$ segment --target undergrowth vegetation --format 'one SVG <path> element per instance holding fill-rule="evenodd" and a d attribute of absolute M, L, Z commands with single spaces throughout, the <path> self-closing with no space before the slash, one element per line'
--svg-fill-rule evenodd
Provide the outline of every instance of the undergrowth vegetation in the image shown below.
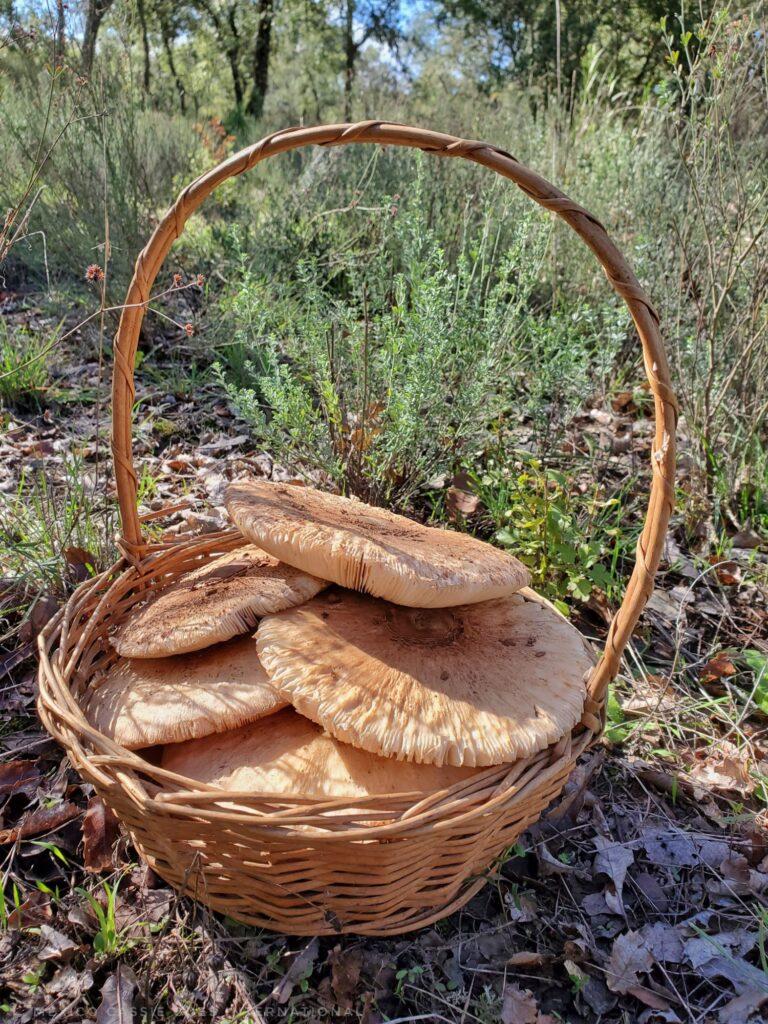
<path fill-rule="evenodd" d="M 24 328 L 11 329 L 0 319 L 0 401 L 4 406 L 27 407 L 34 407 L 39 405 L 44 397 L 43 393 L 49 381 L 48 368 L 43 354 L 48 341 L 38 333 Z"/>
<path fill-rule="evenodd" d="M 489 237 L 469 238 L 452 266 L 424 216 L 425 160 L 419 166 L 412 197 L 400 205 L 390 196 L 368 230 L 381 241 L 362 255 L 358 248 L 342 251 L 329 271 L 318 256 L 303 259 L 295 268 L 296 281 L 285 285 L 255 275 L 251 265 L 243 272 L 238 290 L 225 304 L 232 316 L 234 340 L 225 354 L 234 376 L 218 365 L 218 373 L 240 413 L 249 421 L 259 442 L 279 460 L 323 474 L 343 490 L 375 503 L 403 506 L 435 475 L 456 471 L 473 446 L 482 445 L 519 396 L 527 338 L 534 333 L 527 310 L 545 251 L 546 232 L 524 215 L 516 221 L 516 234 L 497 267 L 492 266 Z M 253 380 L 252 386 L 240 386 L 236 377 Z"/>
<path fill-rule="evenodd" d="M 680 406 L 677 502 L 655 594 L 634 632 L 608 702 L 603 782 L 583 776 L 566 823 L 506 852 L 479 915 L 427 932 L 439 969 L 418 944 L 367 948 L 363 975 L 392 970 L 375 997 L 393 1019 L 516 1020 L 481 968 L 458 966 L 467 926 L 489 944 L 510 933 L 530 954 L 497 946 L 496 977 L 543 969 L 559 1001 L 553 1019 L 650 1020 L 705 1020 L 733 994 L 724 983 L 660 958 L 651 988 L 611 989 L 608 947 L 628 938 L 636 955 L 640 930 L 731 915 L 758 937 L 747 968 L 766 971 L 765 855 L 750 815 L 768 804 L 766 619 L 768 511 L 768 78 L 764 5 L 729 1 L 662 17 L 655 3 L 626 4 L 585 44 L 556 55 L 552 4 L 535 5 L 531 41 L 509 56 L 502 44 L 530 27 L 507 16 L 513 4 L 144 3 L 108 4 L 93 66 L 83 68 L 79 27 L 60 45 L 49 22 L 54 5 L 0 3 L 0 310 L 0 738 L 37 733 L 31 658 L 38 633 L 77 585 L 117 558 L 114 482 L 108 466 L 108 388 L 113 338 L 134 260 L 170 203 L 191 179 L 263 135 L 284 126 L 380 117 L 489 140 L 549 178 L 603 222 L 657 306 Z M 393 147 L 358 146 L 285 153 L 222 185 L 186 224 L 154 286 L 137 352 L 134 445 L 147 535 L 220 528 L 226 480 L 247 471 L 285 481 L 301 479 L 491 540 L 527 563 L 535 586 L 599 646 L 625 591 L 646 510 L 654 411 L 635 328 L 594 259 L 575 234 L 505 180 L 471 163 Z M 255 1020 L 276 993 L 287 992 L 285 1014 L 305 1015 L 318 948 L 299 974 L 284 942 L 228 922 L 193 922 L 186 905 L 125 862 L 104 882 L 79 869 L 79 834 L 69 847 L 12 839 L 0 886 L 0 961 L 14 931 L 41 942 L 37 898 L 50 899 L 58 926 L 78 928 L 76 945 L 32 963 L 1 1013 L 43 1003 L 56 961 L 58 979 L 87 950 L 92 983 L 127 961 L 146 967 L 147 1000 L 194 1021 L 218 1003 L 222 971 L 242 1012 L 218 1019 Z M 2 816 L 36 793 L 43 812 L 67 812 L 65 831 L 88 799 L 46 746 L 43 771 L 11 791 Z M 275 46 L 261 105 L 242 87 L 257 7 L 274 11 Z M 733 840 L 727 857 L 677 859 L 685 828 Z M 343 963 L 359 949 L 333 937 L 323 995 L 363 969 Z M 591 5 L 569 4 L 562 30 L 577 42 L 593 28 Z M 639 890 L 668 868 L 668 912 Z M 50 1020 L 81 1019 L 75 988 Z M 96 851 L 94 875 L 115 868 L 107 842 Z M 408 26 L 364 19 L 408 7 Z M 650 818 L 673 838 L 661 861 Z M 598 943 L 582 949 L 583 927 L 597 918 Z M 172 520 L 151 517 L 169 503 L 183 505 Z M 624 875 L 634 856 L 643 868 L 623 890 Z M 244 990 L 261 999 L 252 1013 Z"/>
<path fill-rule="evenodd" d="M 636 383 L 641 373 L 633 329 L 576 238 L 477 167 L 365 150 L 290 154 L 225 185 L 188 227 L 174 258 L 188 270 L 212 275 L 209 302 L 195 329 L 215 343 L 222 381 L 261 441 L 310 470 L 321 469 L 339 485 L 374 500 L 404 502 L 435 472 L 455 470 L 465 450 L 512 409 L 535 416 L 545 461 L 574 410 L 620 378 Z M 683 423 L 715 534 L 738 522 L 765 522 L 766 402 L 754 383 L 768 376 L 766 176 L 764 142 L 766 70 L 757 12 L 725 6 L 705 20 L 668 19 L 655 29 L 667 49 L 641 102 L 625 103 L 601 70 L 600 52 L 590 53 L 579 92 L 565 115 L 551 98 L 532 115 L 518 81 L 502 86 L 477 123 L 478 88 L 461 78 L 430 123 L 504 144 L 542 170 L 602 218 L 627 253 L 659 308 L 682 398 Z M 107 270 L 107 301 L 119 304 L 132 260 L 165 205 L 189 178 L 253 136 L 253 125 L 237 137 L 198 108 L 197 120 L 147 107 L 136 94 L 141 85 L 121 28 L 97 77 L 86 81 L 65 65 L 52 72 L 43 51 L 8 48 L 3 52 L 2 163 L 10 172 L 0 184 L 0 203 L 12 209 L 22 198 L 23 244 L 11 247 L 4 271 L 7 281 L 25 281 L 66 293 L 94 260 Z M 3 401 L 40 385 L 20 376 L 3 340 Z M 386 112 L 402 120 L 423 118 L 423 94 L 391 95 Z M 277 83 L 271 103 L 280 111 L 291 91 Z M 433 373 L 438 383 L 427 402 L 423 387 Z"/>
<path fill-rule="evenodd" d="M 637 340 L 628 315 L 577 238 L 502 180 L 468 164 L 403 151 L 358 148 L 283 155 L 224 185 L 192 219 L 176 246 L 168 272 L 207 279 L 194 296 L 157 281 L 162 295 L 148 315 L 145 342 L 177 332 L 185 351 L 167 386 L 178 394 L 213 385 L 227 395 L 258 445 L 292 470 L 360 497 L 432 517 L 446 514 L 429 481 L 470 473 L 485 508 L 461 524 L 524 550 L 541 586 L 585 599 L 593 587 L 616 603 L 633 544 L 612 544 L 610 530 L 627 536 L 634 516 L 610 519 L 617 490 L 598 481 L 593 499 L 570 511 L 567 490 L 582 470 L 596 477 L 608 463 L 588 433 L 576 447 L 566 436 L 578 412 L 631 393 L 632 408 L 650 416 Z M 657 60 L 649 89 L 626 102 L 602 69 L 600 52 L 592 52 L 566 112 L 550 97 L 532 113 L 519 80 L 502 84 L 478 123 L 479 86 L 463 75 L 430 123 L 469 135 L 484 135 L 538 166 L 602 219 L 633 262 L 659 309 L 682 401 L 681 434 L 689 461 L 683 483 L 690 529 L 721 551 L 738 528 L 765 530 L 768 519 L 766 401 L 754 382 L 768 377 L 768 228 L 763 134 L 750 127 L 765 118 L 766 71 L 757 13 L 724 7 L 703 21 L 665 20 L 655 28 L 667 61 Z M 255 136 L 256 124 L 224 124 L 198 107 L 195 119 L 145 105 L 127 39 L 118 32 L 96 77 L 85 79 L 65 63 L 54 69 L 30 43 L 3 51 L 0 155 L 9 172 L 0 185 L 0 201 L 14 212 L 4 272 L 6 283 L 39 289 L 51 311 L 92 307 L 102 286 L 104 305 L 119 305 L 133 257 L 182 183 Z M 39 407 L 57 357 L 55 335 L 4 329 L 0 337 L 0 399 L 9 410 Z M 422 90 L 389 95 L 389 115 L 405 121 L 424 118 Z M 520 451 L 537 480 L 521 509 L 507 488 L 519 476 Z M 152 357 L 138 366 L 139 376 L 162 385 Z M 278 81 L 271 97 L 276 112 L 291 93 Z M 117 325 L 115 312 L 103 317 L 107 334 Z M 586 528 L 589 535 L 581 546 L 572 535 Z"/>

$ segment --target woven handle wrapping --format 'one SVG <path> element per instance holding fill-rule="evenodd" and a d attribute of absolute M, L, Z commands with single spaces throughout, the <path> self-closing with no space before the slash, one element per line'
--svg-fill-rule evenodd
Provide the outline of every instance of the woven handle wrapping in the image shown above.
<path fill-rule="evenodd" d="M 112 447 L 123 535 L 122 547 L 134 559 L 145 551 L 137 508 L 137 478 L 132 459 L 132 413 L 134 398 L 134 364 L 140 330 L 153 283 L 174 241 L 180 236 L 189 217 L 219 184 L 249 169 L 268 157 L 309 145 L 338 145 L 362 143 L 411 147 L 445 157 L 461 157 L 487 167 L 516 183 L 532 199 L 565 220 L 595 254 L 615 291 L 626 301 L 642 343 L 645 367 L 655 406 L 655 437 L 652 452 L 652 481 L 645 523 L 638 543 L 636 560 L 622 604 L 611 624 L 602 658 L 589 683 L 590 696 L 600 704 L 608 684 L 618 670 L 620 657 L 652 589 L 674 500 L 674 440 L 677 405 L 670 386 L 669 369 L 660 336 L 658 316 L 628 264 L 597 219 L 540 176 L 524 166 L 510 154 L 484 142 L 465 140 L 443 133 L 386 122 L 368 121 L 359 123 L 288 129 L 269 135 L 226 160 L 188 185 L 165 215 L 138 258 L 117 333 L 114 350 Z"/>

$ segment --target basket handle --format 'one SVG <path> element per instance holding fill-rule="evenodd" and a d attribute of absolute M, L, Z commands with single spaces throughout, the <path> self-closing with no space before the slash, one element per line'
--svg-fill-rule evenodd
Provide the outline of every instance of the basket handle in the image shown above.
<path fill-rule="evenodd" d="M 218 185 L 274 155 L 310 145 L 380 144 L 416 148 L 444 157 L 460 157 L 482 165 L 513 181 L 532 199 L 567 222 L 595 254 L 615 291 L 626 301 L 641 340 L 646 374 L 654 397 L 655 433 L 651 462 L 653 471 L 649 502 L 635 562 L 622 605 L 611 622 L 602 659 L 589 681 L 589 692 L 595 704 L 585 715 L 598 715 L 607 686 L 618 670 L 621 654 L 651 592 L 674 500 L 674 442 L 677 406 L 670 384 L 669 370 L 659 331 L 659 317 L 622 254 L 611 240 L 598 219 L 508 153 L 484 142 L 467 140 L 438 132 L 381 121 L 286 129 L 267 136 L 219 164 L 185 187 L 158 225 L 137 259 L 115 341 L 112 395 L 112 448 L 123 536 L 121 546 L 133 561 L 145 552 L 137 506 L 137 478 L 132 459 L 132 414 L 134 399 L 134 363 L 141 326 L 154 281 L 174 241 L 181 235 L 187 220 Z"/>

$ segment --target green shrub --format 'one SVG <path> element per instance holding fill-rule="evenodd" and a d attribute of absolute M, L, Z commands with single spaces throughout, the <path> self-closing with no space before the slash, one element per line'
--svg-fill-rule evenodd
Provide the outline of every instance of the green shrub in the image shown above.
<path fill-rule="evenodd" d="M 624 504 L 627 494 L 604 498 L 597 482 L 582 495 L 574 477 L 542 464 L 541 460 L 525 452 L 518 451 L 490 457 L 484 471 L 472 476 L 472 489 L 482 501 L 496 541 L 507 547 L 531 569 L 534 586 L 553 600 L 565 614 L 569 609 L 562 599 L 567 593 L 580 601 L 587 601 L 595 590 L 603 593 L 610 603 L 618 603 L 622 596 L 626 561 L 633 557 L 637 531 L 626 527 Z"/>
<path fill-rule="evenodd" d="M 244 266 L 240 283 L 225 311 L 233 322 L 234 340 L 227 350 L 228 369 L 217 369 L 231 399 L 252 427 L 259 442 L 280 460 L 331 479 L 338 487 L 373 502 L 404 505 L 433 475 L 456 468 L 469 447 L 480 442 L 509 405 L 509 376 L 518 384 L 519 336 L 528 330 L 528 307 L 546 241 L 546 233 L 528 217 L 517 221 L 517 238 L 500 262 L 494 277 L 483 282 L 482 267 L 488 256 L 485 240 L 467 247 L 453 268 L 424 221 L 420 201 L 394 215 L 387 211 L 392 243 L 362 257 L 349 251 L 331 279 L 317 259 L 304 259 L 296 269 L 297 286 L 278 287 Z"/>
<path fill-rule="evenodd" d="M 67 69 L 51 74 L 48 52 L 36 56 L 0 51 L 0 160 L 5 172 L 0 179 L 0 207 L 4 211 L 17 205 L 32 179 L 33 187 L 22 212 L 28 244 L 12 248 L 5 272 L 11 271 L 41 288 L 57 282 L 82 284 L 86 266 L 95 262 L 102 264 L 107 230 L 115 301 L 120 300 L 135 258 L 148 239 L 159 215 L 185 183 L 212 163 L 191 122 L 144 106 L 133 77 L 128 55 L 118 53 L 95 82 L 80 84 L 74 72 Z"/>

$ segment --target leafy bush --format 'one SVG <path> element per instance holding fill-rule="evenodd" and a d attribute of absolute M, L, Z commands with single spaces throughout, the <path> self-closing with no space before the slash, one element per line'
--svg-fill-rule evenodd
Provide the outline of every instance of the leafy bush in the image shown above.
<path fill-rule="evenodd" d="M 394 217 L 387 203 L 393 246 L 381 246 L 365 259 L 349 251 L 331 280 L 317 259 L 304 259 L 295 270 L 299 286 L 277 287 L 244 266 L 237 291 L 227 303 L 227 315 L 234 320 L 234 341 L 227 351 L 229 370 L 218 367 L 219 376 L 240 413 L 252 424 L 256 438 L 279 459 L 329 478 L 339 487 L 372 502 L 404 505 L 433 475 L 455 469 L 469 447 L 480 442 L 510 404 L 507 381 L 520 357 L 519 339 L 528 329 L 528 310 L 547 236 L 529 217 L 517 221 L 517 236 L 492 278 L 483 281 L 482 268 L 488 257 L 485 240 L 467 248 L 453 268 L 424 222 L 419 199 Z M 343 277 L 345 299 L 338 294 Z"/>
<path fill-rule="evenodd" d="M 497 542 L 507 547 L 531 569 L 535 587 L 551 598 L 566 615 L 569 609 L 562 599 L 566 592 L 581 601 L 587 601 L 595 590 L 603 593 L 610 602 L 618 602 L 622 597 L 624 561 L 631 554 L 636 538 L 623 524 L 623 496 L 603 497 L 597 484 L 581 495 L 575 481 L 560 470 L 545 467 L 540 460 L 525 452 L 517 451 L 512 458 L 509 454 L 489 459 L 485 470 L 472 478 L 473 490 L 483 502 Z"/>

